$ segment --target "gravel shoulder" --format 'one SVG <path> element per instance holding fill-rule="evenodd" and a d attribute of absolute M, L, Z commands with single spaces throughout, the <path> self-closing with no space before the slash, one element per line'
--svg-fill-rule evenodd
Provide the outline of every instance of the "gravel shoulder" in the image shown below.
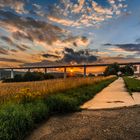
<path fill-rule="evenodd" d="M 26 140 L 140 140 L 140 106 L 135 106 L 131 107 L 127 107 L 115 109 L 97 110 L 83 110 L 83 111 L 65 115 L 58 116 L 54 116 L 45 122 L 29 136 Z"/>

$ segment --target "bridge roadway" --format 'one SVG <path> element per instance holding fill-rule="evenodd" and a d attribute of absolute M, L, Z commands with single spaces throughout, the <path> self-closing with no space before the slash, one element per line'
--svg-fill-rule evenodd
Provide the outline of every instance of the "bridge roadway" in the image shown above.
<path fill-rule="evenodd" d="M 85 64 L 69 65 L 55 65 L 49 66 L 51 65 L 37 66 L 30 66 L 14 67 L 10 67 L 0 68 L 0 72 L 2 70 L 10 70 L 11 72 L 11 78 L 14 78 L 14 70 L 27 70 L 29 71 L 35 69 L 44 69 L 44 72 L 47 73 L 47 69 L 54 68 L 64 68 L 64 78 L 66 78 L 67 68 L 72 68 L 77 67 L 82 68 L 84 69 L 83 74 L 85 78 L 86 76 L 86 68 L 91 67 L 97 67 L 104 66 L 108 66 L 112 63 L 106 63 L 104 64 L 98 63 L 94 64 Z M 125 65 L 131 64 L 131 65 L 135 66 L 139 66 L 139 74 L 140 72 L 140 62 L 131 62 L 129 63 L 118 63 L 120 66 Z"/>

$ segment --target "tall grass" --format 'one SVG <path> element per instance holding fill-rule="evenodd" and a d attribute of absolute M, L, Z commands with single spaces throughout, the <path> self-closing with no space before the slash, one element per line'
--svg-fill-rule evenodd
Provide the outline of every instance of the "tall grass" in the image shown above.
<path fill-rule="evenodd" d="M 59 79 L 43 81 L 33 82 L 11 83 L 0 83 L 0 103 L 3 103 L 8 100 L 12 98 L 12 97 L 18 95 L 16 94 L 20 94 L 24 91 L 23 90 L 27 89 L 29 94 L 30 93 L 36 94 L 38 93 L 42 95 L 44 94 L 46 95 L 51 93 L 60 92 L 58 91 L 63 91 L 80 86 L 86 85 L 90 84 L 95 83 L 102 80 L 109 79 L 111 78 L 111 76 L 109 77 L 105 77 L 87 78 L 70 78 L 63 80 L 65 79 Z"/>
<path fill-rule="evenodd" d="M 63 91 L 55 92 L 57 94 L 50 94 L 46 97 L 47 96 L 43 96 L 43 98 L 33 98 L 29 98 L 30 96 L 26 98 L 24 96 L 20 96 L 20 98 L 19 102 L 15 101 L 6 102 L 2 105 L 0 107 L 0 140 L 23 140 L 25 137 L 38 123 L 47 118 L 52 114 L 55 113 L 64 113 L 79 110 L 79 106 L 85 102 L 86 101 L 92 98 L 93 96 L 104 88 L 116 79 L 116 78 L 110 77 L 106 78 L 103 78 L 91 80 L 90 82 L 85 82 L 83 86 L 78 84 L 79 87 L 74 87 L 68 90 L 64 90 L 62 87 Z M 88 81 L 88 79 L 83 79 L 84 81 Z M 31 97 L 34 96 L 33 94 Z"/>

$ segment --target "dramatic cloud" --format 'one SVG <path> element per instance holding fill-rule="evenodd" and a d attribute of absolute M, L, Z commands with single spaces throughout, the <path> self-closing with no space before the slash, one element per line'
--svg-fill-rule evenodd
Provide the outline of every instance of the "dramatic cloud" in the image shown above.
<path fill-rule="evenodd" d="M 32 18 L 21 18 L 21 17 L 10 12 L 8 12 L 0 11 L 0 14 L 6 18 L 2 19 L 0 23 L 1 25 L 2 26 L 7 29 L 12 33 L 14 38 L 16 39 L 25 38 L 23 39 L 28 39 L 32 41 L 36 41 L 40 42 L 43 41 L 47 43 L 51 43 L 55 41 L 61 37 L 63 35 L 64 31 L 58 27 L 56 26 L 50 25 L 52 24 L 47 24 L 46 22 L 35 20 Z"/>
<path fill-rule="evenodd" d="M 48 16 L 48 18 L 50 21 L 58 23 L 65 26 L 72 26 L 73 25 L 73 21 L 67 19 L 63 19 L 51 16 Z"/>
<path fill-rule="evenodd" d="M 43 21 L 35 20 L 32 18 L 26 17 L 28 18 L 21 18 L 21 17 L 10 12 L 0 11 L 0 15 L 4 16 L 4 19 L 1 19 L 0 24 L 0 25 L 8 30 L 12 33 L 12 37 L 17 40 L 23 39 L 27 39 L 31 41 L 43 42 L 47 44 L 52 44 L 56 42 L 57 41 L 66 42 L 70 41 L 71 42 L 75 40 L 75 41 L 79 42 L 79 46 L 80 45 L 84 45 L 84 42 L 86 45 L 88 41 L 86 37 L 75 37 L 71 36 L 71 34 L 66 30 L 64 30 L 60 28 L 57 26 L 52 25 L 47 23 Z M 9 42 L 10 42 L 10 40 L 6 40 Z M 79 41 L 78 40 L 79 38 Z"/>
<path fill-rule="evenodd" d="M 14 45 L 12 46 L 16 45 L 14 43 L 10 38 L 5 36 L 1 36 L 1 39 L 6 42 L 10 45 Z"/>
<path fill-rule="evenodd" d="M 76 0 L 76 2 L 71 0 L 60 0 L 60 3 L 55 5 L 52 10 L 51 17 L 49 17 L 49 20 L 67 26 L 72 25 L 70 26 L 78 27 L 82 25 L 87 26 L 91 26 L 112 18 L 121 14 L 123 8 L 124 10 L 127 6 L 124 0 L 108 0 L 108 3 L 109 7 L 104 7 L 100 5 L 96 2 L 92 0 Z M 73 16 L 70 21 L 68 17 L 72 17 Z M 58 17 L 60 18 L 55 18 Z"/>
<path fill-rule="evenodd" d="M 127 51 L 140 53 L 140 44 L 117 44 L 114 46 L 116 46 Z"/>
<path fill-rule="evenodd" d="M 14 42 L 15 41 L 10 38 L 5 36 L 1 36 L 0 38 L 6 43 L 10 45 L 11 47 L 8 47 L 7 52 L 14 49 L 10 49 L 12 48 L 12 46 L 18 49 L 18 50 L 25 51 L 28 49 L 31 49 L 29 47 L 23 44 L 21 44 L 19 45 Z"/>
<path fill-rule="evenodd" d="M 33 55 L 37 57 L 39 57 L 34 59 L 34 60 L 39 61 L 52 58 L 52 55 L 48 55 L 47 57 L 43 57 L 42 54 L 48 54 L 46 53 L 56 54 L 56 53 L 61 57 L 63 56 L 62 52 L 65 47 L 73 48 L 74 47 L 87 47 L 90 42 L 87 38 L 88 37 L 80 36 L 73 36 L 70 32 L 59 27 L 55 25 L 49 24 L 48 22 L 34 19 L 35 18 L 27 17 L 23 17 L 19 15 L 12 13 L 14 12 L 8 11 L 0 10 L 0 16 L 4 17 L 0 19 L 0 24 L 3 29 L 9 34 L 5 36 L 0 36 L 0 40 L 1 40 L 3 46 L 8 46 L 5 48 L 1 49 L 1 53 L 6 54 L 10 54 L 6 57 L 12 57 L 17 56 L 17 58 L 21 60 L 20 55 L 21 53 L 23 55 L 22 59 L 22 63 L 23 61 L 27 62 L 27 58 L 32 61 L 31 59 Z M 1 59 L 4 56 L 0 56 Z M 40 55 L 40 57 L 37 56 Z M 53 57 L 54 58 L 55 54 Z"/>
<path fill-rule="evenodd" d="M 134 52 L 140 54 L 140 44 L 103 44 L 106 46 L 115 46 L 119 48 L 110 48 L 108 49 L 114 51 L 118 52 L 122 52 L 123 50 L 127 52 L 127 51 L 130 52 Z"/>
<path fill-rule="evenodd" d="M 5 8 L 9 8 L 15 10 L 16 12 L 20 14 L 28 12 L 24 9 L 24 8 L 26 0 L 0 0 L 0 7 L 4 9 Z"/>
<path fill-rule="evenodd" d="M 122 63 L 126 63 L 139 62 L 140 60 L 140 59 L 136 58 L 132 57 L 134 58 L 121 56 L 117 56 L 115 57 L 104 57 L 100 58 L 99 63 L 112 63 L 110 64 L 117 62 Z"/>
<path fill-rule="evenodd" d="M 59 60 L 65 63 L 79 63 L 77 64 L 82 63 L 92 63 L 96 61 L 97 61 L 97 57 L 91 54 L 90 55 L 90 50 L 86 50 L 74 51 L 73 49 L 69 48 L 65 48 L 64 52 L 64 56 L 62 60 Z"/>
<path fill-rule="evenodd" d="M 0 54 L 4 55 L 8 55 L 8 51 L 7 50 L 0 47 Z"/>
<path fill-rule="evenodd" d="M 53 59 L 54 57 L 54 61 L 48 60 L 44 60 L 40 62 L 36 63 L 30 63 L 24 64 L 27 66 L 36 66 L 40 65 L 38 66 L 49 65 L 55 65 L 70 64 L 78 64 L 91 63 L 96 62 L 98 61 L 98 57 L 94 55 L 93 54 L 93 50 L 86 49 L 82 50 L 76 51 L 71 48 L 64 48 L 63 52 L 63 56 L 62 57 L 56 54 L 44 54 L 41 56 L 48 58 L 52 57 Z"/>
<path fill-rule="evenodd" d="M 139 11 L 139 7 L 137 6 L 139 2 L 138 0 L 134 1 L 134 7 L 132 4 L 130 7 L 131 2 L 124 0 L 56 0 L 44 0 L 40 1 L 34 0 L 0 0 L 0 66 L 12 66 L 21 65 L 25 63 L 48 64 L 69 63 L 73 62 L 78 63 L 90 63 L 94 62 L 100 58 L 110 56 L 115 56 L 119 55 L 123 53 L 124 57 L 137 57 L 140 53 L 140 40 L 135 38 L 140 36 L 138 30 L 135 27 Z M 123 43 L 124 40 L 128 42 L 131 38 L 137 40 L 132 44 L 105 44 L 103 48 L 102 44 L 105 42 L 119 42 Z M 99 51 L 93 53 L 90 49 Z M 122 34 L 122 36 L 117 36 L 122 33 L 124 33 L 127 35 Z M 128 37 L 130 33 L 132 33 L 130 37 Z M 13 63 L 10 62 L 13 60 Z"/>
<path fill-rule="evenodd" d="M 15 59 L 2 58 L 0 58 L 0 61 L 2 61 L 6 62 L 4 61 L 9 62 L 17 62 L 24 63 L 24 61 L 22 61 Z"/>
<path fill-rule="evenodd" d="M 41 56 L 48 58 L 52 57 L 57 59 L 61 57 L 60 56 L 52 54 L 44 54 Z"/>
<path fill-rule="evenodd" d="M 134 58 L 140 58 L 139 55 L 140 57 L 140 44 L 111 44 L 107 43 L 109 44 L 104 44 L 105 46 L 109 46 L 108 50 L 119 55 L 117 56 L 120 57 L 130 60 L 131 58 L 131 61 L 136 61 L 134 60 L 139 61 Z M 118 61 L 120 61 L 119 58 Z"/>

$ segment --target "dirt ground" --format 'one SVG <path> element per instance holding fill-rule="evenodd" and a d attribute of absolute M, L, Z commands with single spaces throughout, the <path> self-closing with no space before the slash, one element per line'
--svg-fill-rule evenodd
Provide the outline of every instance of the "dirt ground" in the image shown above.
<path fill-rule="evenodd" d="M 120 108 L 116 109 L 100 110 L 83 110 L 83 111 L 65 115 L 57 116 L 53 116 L 31 134 L 26 140 L 140 140 L 140 106 L 136 106 L 134 107 Z"/>

